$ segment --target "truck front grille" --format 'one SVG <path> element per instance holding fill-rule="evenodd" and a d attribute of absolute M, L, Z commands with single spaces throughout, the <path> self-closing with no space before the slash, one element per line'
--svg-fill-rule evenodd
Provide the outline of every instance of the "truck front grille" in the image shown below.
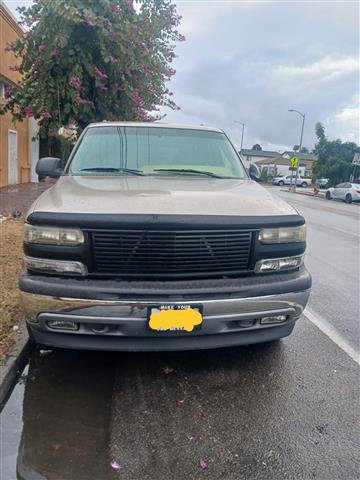
<path fill-rule="evenodd" d="M 92 241 L 94 269 L 91 273 L 122 277 L 131 277 L 135 279 L 150 278 L 212 278 L 243 273 L 249 270 L 252 239 L 252 232 L 241 230 L 174 231 L 142 230 L 124 230 L 118 231 L 99 230 L 90 232 Z"/>

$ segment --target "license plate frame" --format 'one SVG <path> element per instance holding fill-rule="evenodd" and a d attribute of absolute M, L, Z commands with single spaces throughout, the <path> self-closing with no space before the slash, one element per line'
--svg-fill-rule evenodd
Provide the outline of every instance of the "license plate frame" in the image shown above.
<path fill-rule="evenodd" d="M 180 304 L 165 304 L 160 304 L 148 306 L 147 311 L 147 328 L 152 332 L 162 334 L 171 334 L 178 333 L 185 334 L 201 330 L 204 318 L 203 317 L 203 306 L 198 304 L 186 304 L 188 303 Z M 183 311 L 188 309 L 192 310 L 197 313 L 193 316 L 199 317 L 197 314 L 201 315 L 201 322 L 193 326 L 192 330 L 189 331 L 182 327 L 158 328 L 160 329 L 154 328 L 150 325 L 151 319 L 152 314 L 156 314 L 165 311 Z"/>

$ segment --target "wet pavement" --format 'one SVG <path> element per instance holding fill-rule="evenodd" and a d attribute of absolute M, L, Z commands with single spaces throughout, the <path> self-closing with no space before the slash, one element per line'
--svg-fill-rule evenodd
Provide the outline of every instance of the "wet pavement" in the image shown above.
<path fill-rule="evenodd" d="M 338 345 L 303 316 L 291 336 L 275 344 L 196 352 L 131 354 L 125 353 L 78 352 L 55 350 L 41 353 L 39 348 L 32 353 L 29 364 L 1 415 L 1 480 L 112 480 L 197 480 L 202 478 L 232 480 L 280 480 L 285 479 L 354 480 L 359 478 L 360 431 L 358 425 L 359 367 Z M 297 196 L 290 199 L 304 213 L 309 225 L 308 265 L 314 277 L 314 288 L 310 304 L 312 311 L 326 319 L 346 341 L 358 350 L 358 269 L 355 265 L 358 251 L 358 219 L 351 206 Z"/>

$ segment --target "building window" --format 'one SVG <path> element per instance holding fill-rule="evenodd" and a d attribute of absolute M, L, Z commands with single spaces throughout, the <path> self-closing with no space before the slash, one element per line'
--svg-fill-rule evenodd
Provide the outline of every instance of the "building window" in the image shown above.
<path fill-rule="evenodd" d="M 4 82 L 0 81 L 0 97 L 4 97 L 5 95 L 5 86 Z"/>

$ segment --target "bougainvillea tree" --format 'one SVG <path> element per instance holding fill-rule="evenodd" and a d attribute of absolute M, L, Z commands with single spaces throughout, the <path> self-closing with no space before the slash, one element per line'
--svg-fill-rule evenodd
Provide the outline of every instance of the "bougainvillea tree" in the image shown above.
<path fill-rule="evenodd" d="M 18 86 L 6 92 L 8 98 L 2 110 L 12 112 L 15 121 L 32 116 L 39 121 L 41 137 L 49 134 L 55 136 L 62 126 L 75 124 L 81 129 L 90 122 L 106 120 L 152 120 L 150 113 L 158 110 L 160 106 L 176 107 L 166 83 L 176 73 L 170 65 L 175 56 L 174 52 L 175 42 L 184 39 L 177 29 L 180 19 L 173 4 L 168 0 L 148 0 L 140 2 L 129 0 L 37 0 L 31 7 L 19 9 L 26 34 L 14 43 L 7 46 L 20 60 L 19 70 L 23 79 Z"/>

